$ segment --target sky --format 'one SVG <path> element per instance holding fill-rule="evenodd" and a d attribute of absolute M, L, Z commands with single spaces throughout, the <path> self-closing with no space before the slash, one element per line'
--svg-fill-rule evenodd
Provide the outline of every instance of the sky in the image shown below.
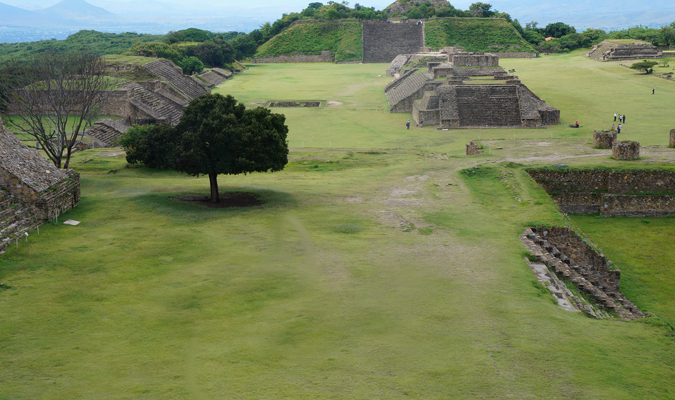
<path fill-rule="evenodd" d="M 231 12 L 237 9 L 256 9 L 285 10 L 285 12 L 298 11 L 306 7 L 313 0 L 284 0 L 283 2 L 271 0 L 250 0 L 244 1 L 222 0 L 200 0 L 196 2 L 187 2 L 182 0 L 85 0 L 91 4 L 105 8 L 112 12 L 116 9 L 123 10 L 134 4 L 142 8 L 163 6 L 168 7 L 176 11 L 196 8 L 202 11 L 210 10 L 219 13 Z M 59 2 L 61 0 L 0 0 L 1 2 L 18 7 L 32 10 L 46 8 Z M 390 4 L 395 0 L 366 0 L 358 2 L 362 5 L 382 9 Z M 451 1 L 453 5 L 460 8 L 467 8 L 473 1 Z M 355 2 L 349 1 L 352 6 Z"/>

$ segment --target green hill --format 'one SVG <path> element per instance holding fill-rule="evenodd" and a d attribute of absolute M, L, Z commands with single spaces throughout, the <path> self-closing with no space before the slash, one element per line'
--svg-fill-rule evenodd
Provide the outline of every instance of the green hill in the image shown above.
<path fill-rule="evenodd" d="M 297 24 L 283 31 L 258 48 L 255 57 L 265 57 L 302 54 L 309 55 L 317 55 L 326 50 L 330 51 L 336 61 L 354 61 L 362 59 L 362 22 L 354 21 L 346 22 L 323 22 Z"/>
<path fill-rule="evenodd" d="M 468 51 L 515 52 L 536 52 L 530 44 L 524 40 L 512 25 L 504 19 L 479 19 L 475 18 L 465 19 L 452 18 L 427 21 L 425 27 L 426 45 L 435 50 L 448 46 L 459 46 Z"/>

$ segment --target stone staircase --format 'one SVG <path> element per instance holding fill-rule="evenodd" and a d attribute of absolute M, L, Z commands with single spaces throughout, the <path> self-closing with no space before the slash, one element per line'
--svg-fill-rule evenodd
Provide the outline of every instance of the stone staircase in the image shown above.
<path fill-rule="evenodd" d="M 413 22 L 405 23 L 390 23 L 379 21 L 363 21 L 363 63 L 390 63 L 400 54 L 410 54 L 418 52 L 419 49 L 424 46 L 424 26 Z"/>
<path fill-rule="evenodd" d="M 160 77 L 186 96 L 191 100 L 208 92 L 208 90 L 192 79 L 182 74 L 182 71 L 177 68 L 171 61 L 163 59 L 160 59 L 144 65 L 143 67 L 152 73 Z"/>
<path fill-rule="evenodd" d="M 129 90 L 132 104 L 153 118 L 159 121 L 164 121 L 174 125 L 178 123 L 184 110 L 179 105 L 165 99 L 161 96 L 149 90 L 134 82 L 129 82 L 120 86 Z"/>
<path fill-rule="evenodd" d="M 4 251 L 9 245 L 24 237 L 24 233 L 34 229 L 41 224 L 32 208 L 23 206 L 20 204 L 13 203 L 11 196 L 0 189 L 0 252 Z"/>
<path fill-rule="evenodd" d="M 499 86 L 495 85 L 471 87 L 471 85 L 457 86 L 457 103 L 460 122 L 460 126 L 465 127 L 506 126 L 522 126 L 520 105 L 516 86 Z"/>

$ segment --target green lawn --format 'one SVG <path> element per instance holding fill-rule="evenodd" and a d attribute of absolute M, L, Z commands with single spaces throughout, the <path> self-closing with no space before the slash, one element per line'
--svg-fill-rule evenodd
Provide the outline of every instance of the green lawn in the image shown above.
<path fill-rule="evenodd" d="M 76 154 L 72 165 L 82 173 L 82 205 L 60 217 L 82 221 L 77 227 L 49 223 L 0 257 L 0 299 L 0 399 L 282 399 L 446 399 L 451 398 L 658 399 L 675 397 L 675 342 L 657 318 L 635 322 L 597 321 L 559 309 L 539 287 L 522 257 L 525 250 L 518 237 L 527 225 L 562 222 L 555 205 L 522 169 L 526 165 L 664 165 L 675 159 L 675 150 L 647 146 L 639 162 L 614 162 L 606 150 L 590 149 L 588 133 L 609 123 L 614 111 L 629 113 L 624 138 L 638 137 L 648 146 L 667 144 L 675 84 L 608 63 L 597 63 L 574 54 L 530 60 L 504 60 L 535 93 L 562 110 L 564 123 L 578 119 L 584 128 L 512 129 L 437 131 L 431 127 L 404 129 L 410 114 L 388 114 L 383 93 L 386 65 L 255 65 L 218 88 L 251 106 L 269 100 L 333 100 L 344 104 L 310 109 L 273 109 L 287 114 L 291 149 L 287 169 L 278 173 L 220 177 L 222 190 L 255 192 L 266 205 L 248 209 L 206 209 L 172 200 L 178 193 L 208 193 L 208 179 L 140 168 L 129 168 L 116 150 L 91 150 Z M 672 318 L 671 274 L 664 268 L 658 270 L 659 281 L 648 279 L 650 264 L 640 264 L 636 280 L 630 277 L 631 257 L 607 247 L 608 256 L 623 267 L 628 298 L 664 318 Z M 481 138 L 487 154 L 467 158 L 462 151 L 467 140 Z M 659 228 L 649 232 L 671 232 L 667 220 L 653 220 L 649 225 L 635 220 L 640 229 Z M 603 228 L 588 227 L 603 249 Z M 658 95 L 641 93 L 655 85 Z"/>

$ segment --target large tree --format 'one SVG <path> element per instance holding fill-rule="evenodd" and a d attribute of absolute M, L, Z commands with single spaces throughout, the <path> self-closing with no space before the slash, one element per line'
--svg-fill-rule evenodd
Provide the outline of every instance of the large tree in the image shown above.
<path fill-rule="evenodd" d="M 217 177 L 220 174 L 234 175 L 255 172 L 272 172 L 282 170 L 287 163 L 288 149 L 286 139 L 288 131 L 284 115 L 272 113 L 266 108 L 247 109 L 230 95 L 209 94 L 195 99 L 188 105 L 178 125 L 174 128 L 164 125 L 157 125 L 150 127 L 136 127 L 130 130 L 123 136 L 122 143 L 127 153 L 127 162 L 132 163 L 143 163 L 149 167 L 171 169 L 195 176 L 208 175 L 210 182 L 210 201 L 219 202 L 219 193 Z"/>
<path fill-rule="evenodd" d="M 0 96 L 6 99 L 6 105 L 9 113 L 16 115 L 12 127 L 29 136 L 33 137 L 57 168 L 68 168 L 73 148 L 81 140 L 84 130 L 94 122 L 101 107 L 108 98 L 112 85 L 109 77 L 105 76 L 106 65 L 102 58 L 83 52 L 56 52 L 41 54 L 26 60 L 11 60 L 0 66 Z"/>
<path fill-rule="evenodd" d="M 645 74 L 651 74 L 653 71 L 653 67 L 659 63 L 655 61 L 650 61 L 644 60 L 641 62 L 637 62 L 631 65 L 630 68 L 636 70 L 645 72 Z"/>

